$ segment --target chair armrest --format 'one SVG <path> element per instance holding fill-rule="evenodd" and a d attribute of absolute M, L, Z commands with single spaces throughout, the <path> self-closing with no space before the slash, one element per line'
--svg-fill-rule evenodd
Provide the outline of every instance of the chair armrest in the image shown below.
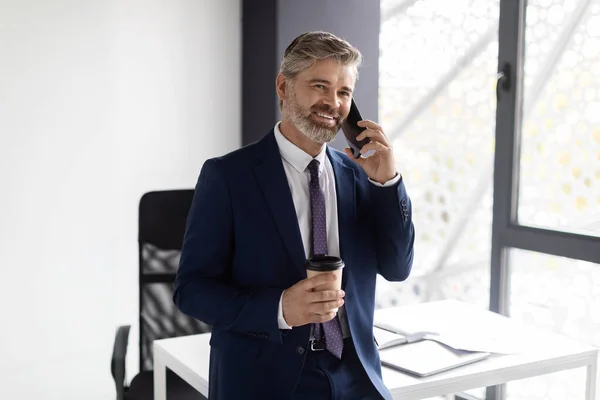
<path fill-rule="evenodd" d="M 115 382 L 117 395 L 117 400 L 123 400 L 125 391 L 125 383 L 126 369 L 125 365 L 128 342 L 128 339 L 130 328 L 129 324 L 118 327 L 115 337 L 113 352 L 111 363 L 111 370 L 113 378 Z"/>

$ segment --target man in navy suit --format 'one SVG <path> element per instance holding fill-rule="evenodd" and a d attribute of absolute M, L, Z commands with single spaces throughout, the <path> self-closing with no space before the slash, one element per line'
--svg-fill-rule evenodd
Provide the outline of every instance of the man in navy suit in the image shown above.
<path fill-rule="evenodd" d="M 414 234 L 411 205 L 401 175 L 397 173 L 393 150 L 380 125 L 367 119 L 358 125 L 367 128 L 358 139 L 371 138 L 361 153 L 374 151 L 373 155 L 356 159 L 348 148 L 344 153 L 328 147 L 348 114 L 361 60 L 361 52 L 345 41 L 327 32 L 308 32 L 296 38 L 286 50 L 276 82 L 283 119 L 261 140 L 224 156 L 206 161 L 202 167 L 188 219 L 173 301 L 182 312 L 213 326 L 211 342 L 209 398 L 217 400 L 264 399 L 391 399 L 390 393 L 382 382 L 379 354 L 373 337 L 374 296 L 377 273 L 390 281 L 404 281 L 412 267 Z M 336 279 L 335 274 L 327 273 L 307 279 L 305 260 L 315 254 L 326 254 L 342 258 L 345 263 L 340 290 L 322 290 L 318 288 Z"/>

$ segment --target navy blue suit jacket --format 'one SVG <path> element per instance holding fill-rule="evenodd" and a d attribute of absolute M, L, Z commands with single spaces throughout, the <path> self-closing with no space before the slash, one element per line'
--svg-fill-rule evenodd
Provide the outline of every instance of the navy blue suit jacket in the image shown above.
<path fill-rule="evenodd" d="M 175 286 L 174 302 L 182 312 L 212 326 L 209 389 L 211 400 L 258 399 L 290 399 L 300 376 L 310 332 L 310 324 L 282 332 L 278 327 L 278 305 L 283 290 L 306 278 L 304 249 L 291 194 L 273 130 L 260 141 L 221 157 L 207 160 L 201 170 L 189 216 Z M 369 182 L 363 170 L 342 152 L 327 147 L 327 154 L 334 169 L 337 197 L 341 256 L 345 262 L 342 283 L 346 293 L 345 304 L 351 335 L 358 355 L 369 377 L 385 398 L 390 396 L 382 381 L 379 355 L 373 337 L 374 294 L 377 273 L 391 281 L 404 281 L 410 273 L 413 257 L 414 230 L 411 218 L 411 203 L 402 181 L 390 187 L 379 187 Z"/>

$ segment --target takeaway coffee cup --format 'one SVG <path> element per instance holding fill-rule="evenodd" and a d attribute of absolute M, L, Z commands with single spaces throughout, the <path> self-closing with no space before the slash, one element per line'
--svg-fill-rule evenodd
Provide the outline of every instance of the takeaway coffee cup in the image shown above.
<path fill-rule="evenodd" d="M 336 273 L 337 279 L 324 285 L 318 286 L 315 290 L 341 290 L 342 275 L 343 269 L 345 265 L 342 259 L 334 256 L 320 255 L 316 255 L 306 260 L 307 278 L 309 278 L 324 273 Z"/>

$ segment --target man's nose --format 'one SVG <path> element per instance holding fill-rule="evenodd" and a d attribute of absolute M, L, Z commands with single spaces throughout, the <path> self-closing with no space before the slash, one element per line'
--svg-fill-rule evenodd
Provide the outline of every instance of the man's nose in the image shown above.
<path fill-rule="evenodd" d="M 327 105 L 333 110 L 337 110 L 341 104 L 341 103 L 338 97 L 334 94 L 326 94 L 322 99 L 323 103 Z"/>

